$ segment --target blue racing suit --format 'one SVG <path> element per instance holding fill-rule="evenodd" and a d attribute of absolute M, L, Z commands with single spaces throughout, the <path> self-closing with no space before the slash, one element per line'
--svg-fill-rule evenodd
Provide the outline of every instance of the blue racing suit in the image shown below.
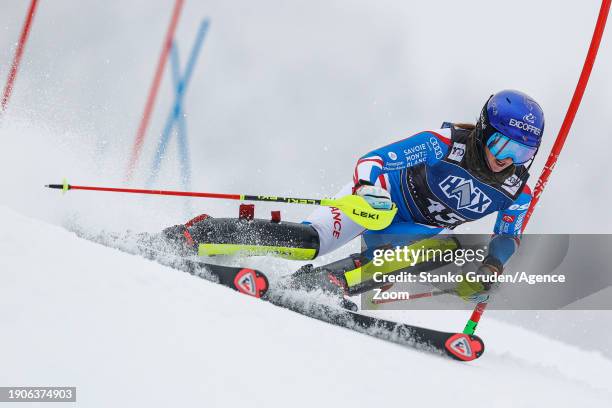
<path fill-rule="evenodd" d="M 392 201 L 398 206 L 397 215 L 390 226 L 381 231 L 364 231 L 364 240 L 375 238 L 376 234 L 420 235 L 427 236 L 435 235 L 448 228 L 452 229 L 465 222 L 474 221 L 497 211 L 497 216 L 489 248 L 487 263 L 500 268 L 510 259 L 519 244 L 523 221 L 532 197 L 531 192 L 526 183 L 529 174 L 525 171 L 520 178 L 513 175 L 499 183 L 483 182 L 465 164 L 466 148 L 470 131 L 447 124 L 447 127 L 434 131 L 424 131 L 394 143 L 374 150 L 360 158 L 356 166 L 353 178 L 355 185 L 362 181 L 382 187 L 390 193 Z"/>

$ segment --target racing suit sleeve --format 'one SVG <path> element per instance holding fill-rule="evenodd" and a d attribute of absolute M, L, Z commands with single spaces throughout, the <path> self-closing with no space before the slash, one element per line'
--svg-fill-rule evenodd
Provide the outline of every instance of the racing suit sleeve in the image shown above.
<path fill-rule="evenodd" d="M 520 244 L 523 222 L 529 207 L 532 197 L 531 189 L 526 185 L 521 193 L 515 201 L 507 208 L 498 212 L 493 235 L 490 242 L 488 255 L 485 259 L 483 263 L 494 267 L 498 273 L 501 272 Z"/>
<path fill-rule="evenodd" d="M 444 157 L 450 144 L 450 129 L 441 129 L 436 131 L 426 131 L 415 134 L 407 138 L 374 150 L 361 157 L 358 161 L 354 170 L 353 181 L 355 185 L 362 184 L 369 184 L 379 186 L 389 191 L 389 184 L 385 172 L 410 167 L 422 162 L 432 164 Z"/>

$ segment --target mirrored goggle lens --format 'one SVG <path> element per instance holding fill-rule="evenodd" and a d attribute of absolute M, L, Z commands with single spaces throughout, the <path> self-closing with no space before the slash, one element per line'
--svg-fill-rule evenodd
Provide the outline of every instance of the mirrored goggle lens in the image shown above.
<path fill-rule="evenodd" d="M 508 157 L 512 159 L 515 164 L 519 164 L 524 163 L 533 158 L 538 148 L 524 145 L 512 140 L 500 133 L 497 132 L 490 136 L 487 142 L 487 146 L 491 152 L 498 160 L 502 160 Z"/>

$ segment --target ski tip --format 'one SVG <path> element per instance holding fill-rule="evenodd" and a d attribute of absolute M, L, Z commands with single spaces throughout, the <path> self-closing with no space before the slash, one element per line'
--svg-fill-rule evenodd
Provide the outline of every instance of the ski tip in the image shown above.
<path fill-rule="evenodd" d="M 478 336 L 465 334 L 461 333 L 457 333 L 448 338 L 445 343 L 445 348 L 448 355 L 456 360 L 465 361 L 471 361 L 480 357 L 484 352 L 484 342 Z"/>

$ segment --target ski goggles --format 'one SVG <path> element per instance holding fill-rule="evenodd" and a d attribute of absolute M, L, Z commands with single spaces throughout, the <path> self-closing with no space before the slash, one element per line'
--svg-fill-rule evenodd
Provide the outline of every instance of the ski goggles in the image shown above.
<path fill-rule="evenodd" d="M 508 158 L 512 159 L 514 164 L 522 164 L 532 159 L 535 155 L 537 151 L 537 147 L 533 147 L 522 144 L 511 139 L 499 132 L 494 132 L 488 139 L 486 144 L 492 154 L 496 159 L 501 160 Z"/>

